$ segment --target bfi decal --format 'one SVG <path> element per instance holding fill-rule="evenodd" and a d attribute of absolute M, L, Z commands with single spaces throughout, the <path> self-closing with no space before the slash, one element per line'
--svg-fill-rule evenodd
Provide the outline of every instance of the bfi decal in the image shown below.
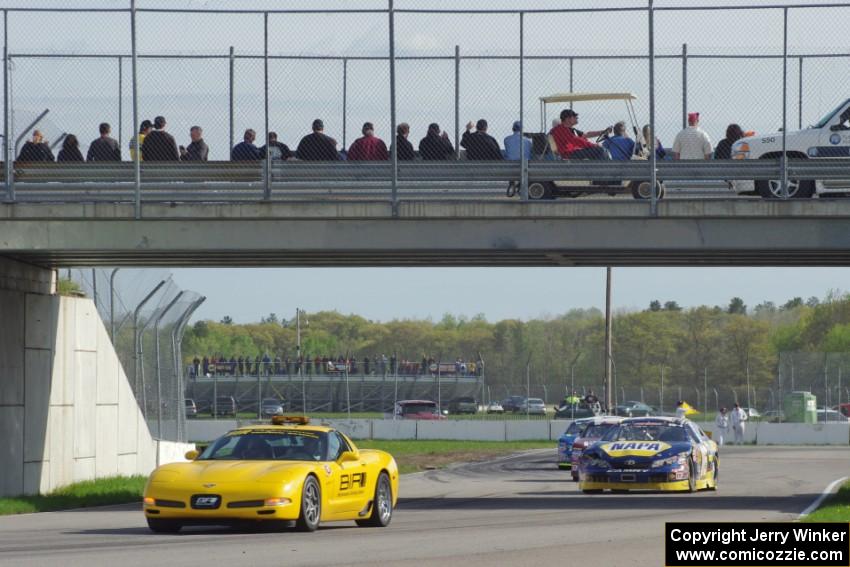
<path fill-rule="evenodd" d="M 359 473 L 343 474 L 340 478 L 340 490 L 345 491 L 354 488 L 364 488 L 366 483 L 366 473 L 358 472 Z"/>

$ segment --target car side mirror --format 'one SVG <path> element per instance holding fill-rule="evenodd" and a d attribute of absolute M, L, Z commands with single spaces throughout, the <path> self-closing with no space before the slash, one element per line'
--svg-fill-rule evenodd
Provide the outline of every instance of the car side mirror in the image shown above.
<path fill-rule="evenodd" d="M 186 460 L 191 461 L 193 461 L 197 459 L 200 453 L 196 450 L 191 450 L 187 452 L 186 452 L 184 456 Z"/>
<path fill-rule="evenodd" d="M 346 451 L 339 455 L 337 461 L 340 463 L 353 462 L 359 460 L 359 454 L 353 451 Z"/>

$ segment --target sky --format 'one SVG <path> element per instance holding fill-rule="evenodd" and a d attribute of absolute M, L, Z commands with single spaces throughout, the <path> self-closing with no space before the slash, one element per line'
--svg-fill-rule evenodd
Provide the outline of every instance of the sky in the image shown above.
<path fill-rule="evenodd" d="M 280 318 L 293 318 L 297 307 L 309 312 L 332 310 L 345 314 L 357 314 L 376 321 L 411 318 L 439 320 L 446 313 L 472 317 L 482 312 L 489 321 L 553 317 L 575 308 L 605 308 L 605 268 L 412 268 L 312 269 L 181 269 L 172 271 L 176 284 L 208 297 L 193 319 L 219 320 L 227 314 L 239 323 L 254 322 L 274 311 Z M 750 308 L 766 300 L 780 305 L 795 296 L 823 298 L 832 291 L 848 290 L 850 268 L 617 268 L 613 272 L 613 307 L 617 311 L 646 309 L 652 300 L 675 301 L 684 307 L 704 305 L 727 305 L 732 297 L 740 296 Z"/>

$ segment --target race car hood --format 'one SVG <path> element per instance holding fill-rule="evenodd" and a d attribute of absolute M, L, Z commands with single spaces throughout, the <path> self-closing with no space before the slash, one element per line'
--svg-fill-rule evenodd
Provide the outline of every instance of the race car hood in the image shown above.
<path fill-rule="evenodd" d="M 592 447 L 599 455 L 611 459 L 617 459 L 627 457 L 640 457 L 665 458 L 685 452 L 690 452 L 691 448 L 691 444 L 687 442 L 681 442 L 669 443 L 658 441 L 620 441 L 616 442 L 610 442 L 598 443 Z"/>
<path fill-rule="evenodd" d="M 301 461 L 282 462 L 278 461 L 213 461 L 197 460 L 187 463 L 174 463 L 160 467 L 151 476 L 151 483 L 167 483 L 171 482 L 192 483 L 240 483 L 245 482 L 268 483 L 280 483 L 292 479 L 301 479 L 311 470 L 316 467 L 314 463 Z"/>

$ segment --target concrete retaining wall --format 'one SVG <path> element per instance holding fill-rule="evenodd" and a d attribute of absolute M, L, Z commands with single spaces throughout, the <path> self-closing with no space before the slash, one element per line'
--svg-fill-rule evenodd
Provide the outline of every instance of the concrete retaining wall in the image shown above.
<path fill-rule="evenodd" d="M 434 439 L 490 441 L 537 440 L 556 440 L 567 428 L 570 422 L 565 420 L 543 421 L 523 421 L 519 420 L 499 421 L 450 420 L 441 421 L 371 420 L 355 419 L 353 420 L 325 420 L 321 422 L 341 430 L 354 439 Z M 850 424 L 777 424 L 752 422 L 746 425 L 744 442 L 750 444 L 769 445 L 773 444 L 794 445 L 850 445 Z M 254 423 L 253 421 L 237 422 L 233 420 L 187 420 L 189 440 L 202 442 L 212 440 L 242 424 Z M 711 431 L 717 440 L 713 424 L 699 424 L 707 431 Z M 730 443 L 734 437 L 728 431 L 725 443 Z"/>
<path fill-rule="evenodd" d="M 0 259 L 0 434 L 4 441 L 0 445 L 0 496 L 43 493 L 74 482 L 116 475 L 148 474 L 156 465 L 158 458 L 163 462 L 182 456 L 183 448 L 173 450 L 158 446 L 150 434 L 105 328 L 91 300 L 50 295 L 54 285 L 54 272 Z"/>

